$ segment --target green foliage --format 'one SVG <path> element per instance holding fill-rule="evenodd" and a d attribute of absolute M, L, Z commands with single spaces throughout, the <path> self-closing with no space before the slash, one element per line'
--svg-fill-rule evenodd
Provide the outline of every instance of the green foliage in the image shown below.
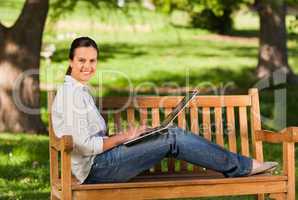
<path fill-rule="evenodd" d="M 291 33 L 298 34 L 298 15 L 294 17 L 293 15 L 289 21 L 289 33 Z"/>
<path fill-rule="evenodd" d="M 53 21 L 57 21 L 59 18 L 69 14 L 70 13 L 74 12 L 75 9 L 78 8 L 84 11 L 88 10 L 90 15 L 95 12 L 101 12 L 104 10 L 108 10 L 111 12 L 120 11 L 126 15 L 125 17 L 130 18 L 128 10 L 131 9 L 140 9 L 140 6 L 142 2 L 142 0 L 129 0 L 124 2 L 126 3 L 122 6 L 118 4 L 118 0 L 50 0 L 50 1 L 52 12 L 50 13 L 50 17 Z"/>
<path fill-rule="evenodd" d="M 111 8 L 117 8 L 117 0 L 50 0 L 52 12 L 50 16 L 50 18 L 54 20 L 55 21 L 59 19 L 62 16 L 69 13 L 74 11 L 77 6 L 80 6 L 80 3 L 86 3 L 90 6 L 86 7 L 89 8 L 91 10 L 95 10 L 99 9 L 103 6 Z"/>
<path fill-rule="evenodd" d="M 228 8 L 230 9 L 237 8 L 239 4 L 240 3 L 244 1 L 242 0 L 236 0 L 238 1 L 230 0 L 153 0 L 154 4 L 156 5 L 158 9 L 164 12 L 169 13 L 176 9 L 191 12 L 200 13 L 207 9 L 207 10 L 211 10 L 216 16 L 222 16 L 224 12 L 224 10 Z"/>
<path fill-rule="evenodd" d="M 154 0 L 155 5 L 163 12 L 170 13 L 176 10 L 182 10 L 188 12 L 192 19 L 191 23 L 193 27 L 197 27 L 204 28 L 221 33 L 227 33 L 231 31 L 232 27 L 232 14 L 234 10 L 238 9 L 240 4 L 245 2 L 248 0 L 188 0 Z"/>
<path fill-rule="evenodd" d="M 153 0 L 153 1 L 159 10 L 166 13 L 171 13 L 176 10 L 182 10 L 188 12 L 191 18 L 191 25 L 194 27 L 207 29 L 213 31 L 224 34 L 231 32 L 233 25 L 233 21 L 232 16 L 233 12 L 239 10 L 241 5 L 247 5 L 251 6 L 262 2 L 262 0 L 259 1 L 249 0 Z M 278 6 L 285 1 L 283 0 L 263 0 L 265 2 L 269 2 Z M 298 6 L 298 0 L 288 0 L 285 2 L 292 6 Z"/>
<path fill-rule="evenodd" d="M 217 16 L 212 10 L 208 9 L 205 9 L 201 12 L 196 12 L 191 14 L 191 19 L 192 17 L 191 25 L 192 23 L 193 27 L 198 27 L 207 29 L 213 31 L 223 34 L 229 33 L 232 29 L 233 23 L 231 16 L 232 11 L 230 10 L 225 10 L 223 11 L 223 15 Z"/>

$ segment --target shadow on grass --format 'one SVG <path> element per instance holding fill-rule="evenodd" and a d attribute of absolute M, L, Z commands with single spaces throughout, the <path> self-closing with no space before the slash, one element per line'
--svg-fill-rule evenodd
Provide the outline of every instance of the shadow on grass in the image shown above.
<path fill-rule="evenodd" d="M 217 68 L 197 70 L 193 70 L 191 69 L 179 72 L 173 72 L 158 70 L 153 71 L 144 78 L 135 79 L 131 80 L 135 87 L 140 85 L 144 83 L 150 83 L 151 87 L 148 88 L 147 94 L 154 94 L 154 87 L 161 87 L 169 85 L 173 85 L 181 88 L 189 86 L 190 87 L 203 87 L 207 88 L 211 86 L 216 88 L 222 85 L 228 84 L 232 88 L 239 91 L 240 88 L 243 91 L 247 89 L 254 84 L 257 79 L 254 75 L 254 70 L 250 68 L 246 68 L 238 71 L 237 70 L 225 69 L 222 66 L 221 68 Z M 119 78 L 113 82 L 103 86 L 106 90 L 105 96 L 121 95 L 127 95 L 128 93 L 127 87 L 128 83 L 126 79 Z"/>
<path fill-rule="evenodd" d="M 163 56 L 164 53 L 172 52 L 178 52 L 177 54 L 175 53 L 175 57 L 182 58 L 186 56 L 205 57 L 212 57 L 224 55 L 242 56 L 251 57 L 255 57 L 257 52 L 257 48 L 253 46 L 236 46 L 232 42 L 224 44 L 226 45 L 219 44 L 215 41 L 205 41 L 191 38 L 184 40 L 180 43 L 174 42 L 163 43 L 159 42 L 149 43 L 137 43 L 133 44 L 129 43 L 104 43 L 100 44 L 99 62 L 106 62 L 111 59 L 117 59 L 118 56 L 122 59 L 131 59 L 136 57 L 145 56 L 150 54 L 155 60 L 159 56 Z M 54 54 L 51 61 L 59 63 L 68 59 L 69 48 L 60 48 Z M 215 54 L 212 49 L 216 50 Z"/>
<path fill-rule="evenodd" d="M 233 36 L 248 38 L 252 38 L 259 37 L 259 31 L 255 29 L 244 29 L 242 30 L 233 30 L 228 34 L 226 35 Z M 297 40 L 298 36 L 296 33 L 291 32 L 290 34 L 289 32 L 287 36 L 289 40 Z"/>
<path fill-rule="evenodd" d="M 5 195 L 1 196 L 0 194 L 0 199 L 3 200 L 17 200 L 15 199 L 22 200 L 46 200 L 50 199 L 50 192 L 31 191 L 27 191 L 14 195 Z"/>
<path fill-rule="evenodd" d="M 258 54 L 258 48 L 252 44 L 244 45 L 236 45 L 231 41 L 224 44 L 226 45 L 219 44 L 215 41 L 206 41 L 198 39 L 189 40 L 183 41 L 183 45 L 176 43 L 170 43 L 164 44 L 160 43 L 146 44 L 140 44 L 118 43 L 111 44 L 109 43 L 104 43 L 100 45 L 99 62 L 106 62 L 113 59 L 133 59 L 137 57 L 149 56 L 155 59 L 162 59 L 163 56 L 174 56 L 174 58 L 183 58 L 188 56 L 192 56 L 195 58 L 208 58 L 212 59 L 214 57 L 225 59 L 227 57 L 242 57 L 247 58 L 256 59 Z M 52 58 L 52 61 L 57 63 L 68 60 L 68 48 L 57 49 Z M 289 56 L 293 56 L 298 54 L 298 48 L 289 48 Z M 144 59 L 149 59 L 146 57 L 144 57 Z M 298 38 L 295 34 L 296 39 Z M 238 33 L 234 35 L 237 36 Z"/>
<path fill-rule="evenodd" d="M 99 46 L 100 51 L 99 56 L 99 60 L 103 62 L 107 61 L 109 59 L 115 58 L 115 55 L 120 56 L 126 55 L 128 59 L 132 57 L 144 55 L 146 54 L 146 52 L 138 49 L 140 47 L 137 45 L 132 45 L 128 43 L 120 43 L 110 44 L 104 43 Z M 52 58 L 53 63 L 54 62 L 61 62 L 67 60 L 69 52 L 69 48 L 61 48 L 63 49 L 58 49 L 54 54 Z"/>

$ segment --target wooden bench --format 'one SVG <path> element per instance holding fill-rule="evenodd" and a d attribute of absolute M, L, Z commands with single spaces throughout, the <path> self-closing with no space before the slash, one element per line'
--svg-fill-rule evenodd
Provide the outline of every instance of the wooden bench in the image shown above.
<path fill-rule="evenodd" d="M 112 183 L 85 185 L 80 185 L 71 175 L 71 159 L 70 155 L 73 145 L 71 136 L 64 136 L 59 139 L 55 137 L 51 123 L 51 115 L 49 111 L 50 162 L 51 199 L 61 199 L 65 200 L 76 199 L 130 199 L 134 200 L 145 199 L 179 198 L 194 197 L 244 195 L 256 195 L 257 199 L 262 200 L 268 193 L 272 199 L 282 199 L 295 200 L 295 143 L 298 139 L 298 128 L 290 127 L 278 132 L 262 131 L 261 126 L 258 89 L 250 89 L 248 95 L 206 96 L 198 96 L 179 116 L 176 123 L 180 127 L 189 129 L 196 134 L 202 133 L 202 136 L 214 142 L 227 148 L 231 151 L 240 153 L 263 161 L 263 142 L 278 143 L 283 143 L 283 156 L 282 173 L 278 175 L 263 174 L 248 177 L 226 178 L 219 173 L 198 167 L 184 161 L 175 160 L 171 158 L 166 158 L 160 163 L 126 183 Z M 108 97 L 98 100 L 98 104 L 109 127 L 109 135 L 117 133 L 123 128 L 138 124 L 157 125 L 172 108 L 181 100 L 182 96 L 163 96 L 159 97 L 147 96 L 129 98 L 125 97 Z M 48 103 L 50 112 L 55 91 L 48 91 Z"/>

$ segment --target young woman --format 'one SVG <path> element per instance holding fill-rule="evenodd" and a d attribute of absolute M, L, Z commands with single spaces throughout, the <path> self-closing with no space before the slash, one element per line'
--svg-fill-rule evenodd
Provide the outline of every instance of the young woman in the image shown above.
<path fill-rule="evenodd" d="M 69 134 L 73 136 L 74 148 L 71 156 L 72 172 L 78 180 L 82 183 L 119 182 L 126 182 L 143 171 L 153 166 L 164 158 L 170 156 L 223 173 L 227 177 L 247 176 L 267 171 L 274 168 L 278 163 L 273 162 L 266 162 L 262 163 L 250 158 L 229 151 L 216 144 L 212 143 L 200 136 L 193 134 L 175 126 L 171 126 L 165 134 L 157 135 L 148 140 L 128 147 L 122 144 L 124 142 L 134 138 L 138 137 L 141 131 L 145 127 L 134 128 L 120 134 L 110 137 L 106 136 L 106 125 L 94 102 L 92 97 L 86 84 L 95 73 L 99 51 L 95 42 L 91 39 L 87 37 L 81 37 L 76 39 L 72 42 L 69 54 L 69 66 L 65 78 L 65 82 L 58 90 L 52 106 L 52 115 L 53 127 L 56 135 L 60 137 L 64 134 Z"/>

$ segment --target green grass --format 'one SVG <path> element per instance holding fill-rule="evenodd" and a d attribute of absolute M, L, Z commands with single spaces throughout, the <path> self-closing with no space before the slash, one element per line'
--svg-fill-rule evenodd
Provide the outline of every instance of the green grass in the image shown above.
<path fill-rule="evenodd" d="M 111 11 L 107 9 L 96 10 L 90 9 L 84 4 L 80 4 L 73 12 L 66 14 L 55 23 L 48 19 L 43 39 L 43 45 L 55 44 L 56 50 L 49 64 L 45 59 L 41 59 L 40 77 L 42 83 L 58 84 L 62 82 L 68 63 L 68 50 L 73 37 L 87 35 L 93 38 L 100 44 L 100 57 L 96 76 L 89 83 L 95 86 L 101 83 L 99 95 L 127 95 L 129 84 L 143 92 L 137 94 L 144 94 L 162 95 L 155 92 L 154 88 L 169 86 L 180 88 L 187 86 L 194 87 L 227 86 L 231 91 L 244 92 L 249 88 L 255 85 L 257 80 L 253 73 L 257 62 L 258 45 L 257 41 L 243 41 L 206 39 L 212 34 L 205 30 L 182 27 L 175 27 L 170 25 L 171 20 L 177 20 L 175 24 L 184 24 L 183 19 L 179 19 L 179 14 L 172 18 L 140 9 L 134 9 L 125 14 L 119 11 Z M 0 133 L 0 199 L 49 199 L 49 170 L 48 137 L 43 136 L 20 134 Z M 235 29 L 231 36 L 250 38 L 257 37 L 258 20 L 256 15 L 252 13 L 242 12 L 235 16 Z M 0 1 L 0 20 L 8 26 L 13 24 L 19 13 L 24 0 Z M 275 124 L 269 120 L 275 118 L 273 108 L 275 104 L 273 88 L 268 88 L 260 93 L 261 113 L 269 119 L 263 126 L 269 128 L 276 128 Z M 297 125 L 297 87 L 293 86 L 282 85 L 281 88 L 287 89 L 287 125 Z M 288 43 L 289 51 L 289 62 L 295 72 L 298 73 L 297 40 L 297 32 L 290 30 Z M 265 145 L 265 159 L 281 161 L 281 147 L 277 145 Z M 46 93 L 42 91 L 41 96 L 43 121 L 47 123 Z M 199 198 L 202 199 L 232 199 L 250 199 L 247 197 L 226 197 L 222 198 Z M 50 9 L 50 15 L 54 12 Z"/>
<path fill-rule="evenodd" d="M 0 199 L 9 199 L 13 200 L 18 199 L 48 199 L 49 195 L 49 164 L 48 141 L 48 136 L 42 136 L 22 134 L 17 134 L 1 133 L 0 136 Z"/>

